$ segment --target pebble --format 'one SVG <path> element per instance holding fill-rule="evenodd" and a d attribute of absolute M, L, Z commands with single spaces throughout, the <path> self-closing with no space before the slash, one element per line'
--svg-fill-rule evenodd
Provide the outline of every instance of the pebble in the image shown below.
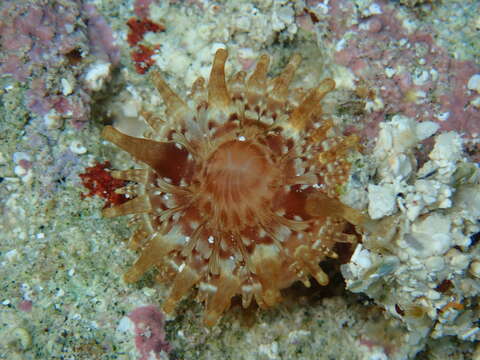
<path fill-rule="evenodd" d="M 87 148 L 78 140 L 74 140 L 70 145 L 70 149 L 73 153 L 81 155 L 81 154 L 85 154 L 87 152 Z"/>
<path fill-rule="evenodd" d="M 478 93 L 480 93 L 480 74 L 473 74 L 475 75 L 471 76 L 467 84 L 467 88 L 470 90 L 475 91 Z"/>
<path fill-rule="evenodd" d="M 480 279 L 480 261 L 474 260 L 470 265 L 469 271 L 471 275 L 475 277 Z"/>
<path fill-rule="evenodd" d="M 73 86 L 67 79 L 63 78 L 61 79 L 61 83 L 62 91 L 63 95 L 67 96 L 73 93 Z"/>

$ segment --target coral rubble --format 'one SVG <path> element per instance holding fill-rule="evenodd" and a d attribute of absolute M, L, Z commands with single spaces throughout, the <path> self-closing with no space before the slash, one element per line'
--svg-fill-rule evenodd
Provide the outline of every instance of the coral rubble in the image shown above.
<path fill-rule="evenodd" d="M 417 123 L 409 118 L 398 116 L 381 126 L 380 134 L 373 154 L 377 165 L 377 184 L 369 184 L 369 215 L 376 220 L 368 225 L 362 241 L 357 247 L 349 263 L 341 266 L 349 291 L 365 293 L 388 311 L 391 316 L 401 319 L 411 332 L 411 338 L 423 339 L 414 345 L 419 349 L 423 347 L 428 334 L 435 339 L 448 335 L 455 336 L 462 340 L 475 341 L 480 339 L 480 330 L 475 313 L 477 309 L 476 300 L 480 293 L 479 275 L 477 270 L 480 257 L 480 248 L 475 238 L 480 230 L 480 191 L 478 167 L 464 156 L 462 138 L 456 132 L 445 132 L 434 136 L 435 143 L 425 162 L 421 165 L 414 155 L 420 141 L 434 134 L 439 126 L 433 123 Z"/>

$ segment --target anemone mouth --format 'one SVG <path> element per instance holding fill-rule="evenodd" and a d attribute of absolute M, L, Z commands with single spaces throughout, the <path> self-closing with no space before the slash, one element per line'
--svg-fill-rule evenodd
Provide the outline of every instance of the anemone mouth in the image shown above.
<path fill-rule="evenodd" d="M 262 207 L 273 199 L 279 182 L 280 172 L 271 161 L 267 149 L 263 146 L 252 141 L 248 141 L 243 140 L 231 140 L 219 145 L 206 162 L 202 181 L 204 198 L 208 203 L 214 220 L 220 220 L 223 225 L 232 226 L 236 228 L 243 223 L 251 222 L 254 214 L 262 211 Z"/>
<path fill-rule="evenodd" d="M 228 193 L 232 198 L 236 202 L 241 200 L 238 196 L 252 195 L 254 193 L 263 197 L 269 193 L 267 185 L 271 180 L 271 166 L 264 151 L 258 145 L 245 141 L 233 140 L 220 145 L 207 162 L 206 175 L 207 188 L 217 200 Z"/>

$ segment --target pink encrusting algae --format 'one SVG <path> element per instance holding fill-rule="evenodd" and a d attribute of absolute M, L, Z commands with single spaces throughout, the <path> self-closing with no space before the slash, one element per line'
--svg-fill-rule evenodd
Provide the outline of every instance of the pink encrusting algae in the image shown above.
<path fill-rule="evenodd" d="M 356 76 L 356 85 L 366 85 L 375 92 L 375 97 L 368 110 L 356 126 L 358 131 L 372 140 L 377 133 L 377 124 L 385 118 L 398 113 L 423 121 L 437 121 L 443 131 L 455 130 L 474 138 L 480 134 L 480 107 L 472 105 L 472 101 L 477 95 L 467 90 L 466 84 L 471 76 L 480 72 L 480 66 L 473 61 L 456 59 L 437 44 L 428 25 L 419 26 L 412 29 L 412 25 L 390 2 L 382 0 L 376 1 L 374 9 L 367 12 L 356 21 L 359 11 L 352 2 L 343 0 L 334 0 L 329 2 L 328 15 L 319 21 L 326 21 L 331 32 L 326 35 L 334 50 L 333 57 L 335 62 L 348 68 Z M 311 30 L 313 24 L 309 16 L 298 18 L 299 25 Z M 320 1 L 313 0 L 306 2 L 311 9 L 317 9 Z"/>
<path fill-rule="evenodd" d="M 70 119 L 75 128 L 82 128 L 89 119 L 92 99 L 89 89 L 83 85 L 83 72 L 89 57 L 118 66 L 120 59 L 120 52 L 109 26 L 93 4 L 75 0 L 67 0 L 64 4 L 41 1 L 34 3 L 6 0 L 0 4 L 0 50 L 0 75 L 10 75 L 17 81 L 26 82 L 29 89 L 26 93 L 25 104 L 34 113 L 43 116 L 53 110 L 59 115 Z M 62 91 L 61 79 L 57 75 L 58 69 L 63 67 L 67 68 L 72 77 L 80 80 L 71 90 Z M 73 63 L 72 59 L 76 56 L 82 61 Z M 81 26 L 84 22 L 89 26 Z M 69 77 L 64 73 L 64 78 Z"/>
<path fill-rule="evenodd" d="M 130 312 L 128 316 L 135 326 L 135 344 L 140 356 L 139 360 L 146 360 L 151 359 L 151 355 L 155 356 L 158 360 L 161 352 L 167 353 L 172 349 L 165 339 L 165 332 L 164 327 L 165 323 L 164 316 L 160 310 L 155 305 L 148 305 L 139 307 Z"/>

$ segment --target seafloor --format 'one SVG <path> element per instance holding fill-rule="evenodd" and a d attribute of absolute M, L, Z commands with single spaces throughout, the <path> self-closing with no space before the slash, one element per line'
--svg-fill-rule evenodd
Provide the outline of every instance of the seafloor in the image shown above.
<path fill-rule="evenodd" d="M 242 0 L 236 1 L 182 0 L 21 0 L 0 1 L 0 359 L 480 359 L 480 247 L 478 239 L 480 211 L 478 176 L 480 116 L 480 2 L 476 0 Z M 242 309 L 237 300 L 218 325 L 206 329 L 202 324 L 202 306 L 192 297 L 181 301 L 174 316 L 165 317 L 160 308 L 169 286 L 154 284 L 153 272 L 134 285 L 124 283 L 122 276 L 137 256 L 122 241 L 130 236 L 126 218 L 104 219 L 100 213 L 106 202 L 115 203 L 107 171 L 87 169 L 109 161 L 112 168 L 124 169 L 136 166 L 128 155 L 98 136 L 107 123 L 138 137 L 145 129 L 139 117 L 140 110 L 164 109 L 149 80 L 148 69 L 159 68 L 177 93 L 184 95 L 198 76 L 208 76 L 214 51 L 225 46 L 230 53 L 226 71 L 251 70 L 260 53 L 271 55 L 271 74 L 277 74 L 294 52 L 304 58 L 296 78 L 296 86 L 312 87 L 327 76 L 337 82 L 337 90 L 327 98 L 326 108 L 342 132 L 359 134 L 365 149 L 341 200 L 361 210 L 376 222 L 362 233 L 361 244 L 323 265 L 332 279 L 328 288 L 313 284 L 309 290 L 299 283 L 284 291 L 284 303 L 270 310 Z"/>

